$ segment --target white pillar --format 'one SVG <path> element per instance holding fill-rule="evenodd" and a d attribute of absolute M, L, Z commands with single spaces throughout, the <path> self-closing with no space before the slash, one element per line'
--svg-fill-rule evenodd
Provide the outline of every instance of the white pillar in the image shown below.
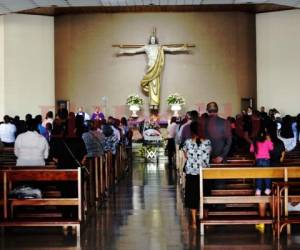
<path fill-rule="evenodd" d="M 5 92 L 4 85 L 4 16 L 0 16 L 0 120 L 1 122 L 5 112 L 5 105 L 4 107 L 5 101 L 5 97 L 4 90 Z"/>
<path fill-rule="evenodd" d="M 27 112 L 35 115 L 47 112 L 50 109 L 54 109 L 55 97 L 54 55 L 54 17 L 50 17 L 34 15 L 13 14 L 3 16 L 4 36 L 4 97 L 4 112 L 11 116 L 20 115 L 22 120 Z"/>

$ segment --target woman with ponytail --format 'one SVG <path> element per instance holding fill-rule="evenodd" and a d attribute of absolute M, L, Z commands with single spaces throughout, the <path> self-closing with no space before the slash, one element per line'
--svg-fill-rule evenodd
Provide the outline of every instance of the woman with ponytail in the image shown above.
<path fill-rule="evenodd" d="M 211 144 L 210 140 L 205 140 L 199 133 L 199 123 L 195 121 L 190 124 L 191 134 L 191 139 L 187 139 L 184 144 L 183 149 L 186 160 L 185 170 L 186 174 L 185 199 L 185 206 L 191 210 L 192 220 L 192 227 L 196 229 L 196 213 L 199 208 L 200 193 L 199 186 L 200 188 L 199 179 L 199 173 L 201 168 L 209 167 L 209 163 L 211 148 Z"/>
<path fill-rule="evenodd" d="M 256 164 L 256 166 L 262 167 L 266 167 L 270 166 L 271 151 L 272 152 L 274 148 L 274 147 L 272 142 L 268 135 L 267 136 L 266 130 L 261 130 L 254 141 L 251 145 L 250 148 L 250 152 L 255 154 Z M 255 195 L 260 196 L 262 191 L 263 185 L 263 181 L 264 183 L 264 191 L 265 195 L 269 196 L 271 193 L 271 185 L 272 183 L 270 178 L 263 179 L 259 178 L 260 179 L 256 179 L 256 190 Z M 258 204 L 259 216 L 261 217 L 265 217 L 266 213 L 266 204 L 264 203 L 260 203 Z M 257 228 L 260 232 L 264 232 L 265 225 L 262 223 L 256 225 L 256 230 Z"/>
<path fill-rule="evenodd" d="M 271 152 L 274 149 L 273 144 L 266 132 L 265 130 L 261 130 L 255 140 L 251 145 L 250 150 L 250 152 L 255 154 L 256 164 L 256 166 L 265 167 L 271 166 L 270 165 Z M 256 179 L 256 190 L 255 194 L 260 197 L 263 186 L 263 180 L 261 179 Z M 267 196 L 271 194 L 271 179 L 267 178 L 265 180 L 264 178 L 265 187 L 264 192 Z"/>

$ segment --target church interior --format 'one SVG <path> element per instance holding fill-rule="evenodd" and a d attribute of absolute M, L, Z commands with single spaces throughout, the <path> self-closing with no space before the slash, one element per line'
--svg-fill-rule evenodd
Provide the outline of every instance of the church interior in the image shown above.
<path fill-rule="evenodd" d="M 300 0 L 0 0 L 0 249 L 101 249 L 106 250 L 145 249 L 149 250 L 202 249 L 212 250 L 227 249 L 300 249 L 300 111 L 299 105 L 300 76 L 298 66 L 300 62 Z"/>

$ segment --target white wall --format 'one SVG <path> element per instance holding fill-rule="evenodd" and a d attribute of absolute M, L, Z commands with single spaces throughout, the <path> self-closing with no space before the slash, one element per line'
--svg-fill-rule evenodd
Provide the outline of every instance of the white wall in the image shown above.
<path fill-rule="evenodd" d="M 263 105 L 269 108 L 275 107 L 283 113 L 295 115 L 300 113 L 299 97 L 300 89 L 300 10 L 292 10 L 270 13 L 257 14 L 256 19 L 257 43 L 257 88 L 258 106 Z"/>
<path fill-rule="evenodd" d="M 50 107 L 54 107 L 55 97 L 54 68 L 54 18 L 52 17 L 13 14 L 4 16 L 4 51 L 5 55 L 4 68 L 5 98 L 4 105 L 5 113 L 11 115 L 21 115 L 21 119 L 27 113 L 31 113 L 34 115 L 39 114 Z"/>
<path fill-rule="evenodd" d="M 4 104 L 5 100 L 4 87 L 4 17 L 2 16 L 0 16 L 0 120 L 2 120 L 2 118 L 4 115 Z"/>

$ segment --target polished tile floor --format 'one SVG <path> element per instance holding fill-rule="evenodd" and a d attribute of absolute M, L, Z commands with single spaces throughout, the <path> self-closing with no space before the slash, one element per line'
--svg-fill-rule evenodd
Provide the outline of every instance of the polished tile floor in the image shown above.
<path fill-rule="evenodd" d="M 153 163 L 135 163 L 133 168 L 120 183 L 103 207 L 96 211 L 87 224 L 82 229 L 80 242 L 72 235 L 64 236 L 59 229 L 11 229 L 1 233 L 0 249 L 92 249 L 115 250 L 175 250 L 192 249 L 227 250 L 241 249 L 245 250 L 264 249 L 300 249 L 300 233 L 298 228 L 291 238 L 285 238 L 279 243 L 273 240 L 269 228 L 265 234 L 261 234 L 255 230 L 253 226 L 220 226 L 207 228 L 205 237 L 200 237 L 199 231 L 189 228 L 187 213 L 183 206 L 181 193 L 178 187 L 175 172 L 167 168 L 164 163 L 159 164 Z"/>

